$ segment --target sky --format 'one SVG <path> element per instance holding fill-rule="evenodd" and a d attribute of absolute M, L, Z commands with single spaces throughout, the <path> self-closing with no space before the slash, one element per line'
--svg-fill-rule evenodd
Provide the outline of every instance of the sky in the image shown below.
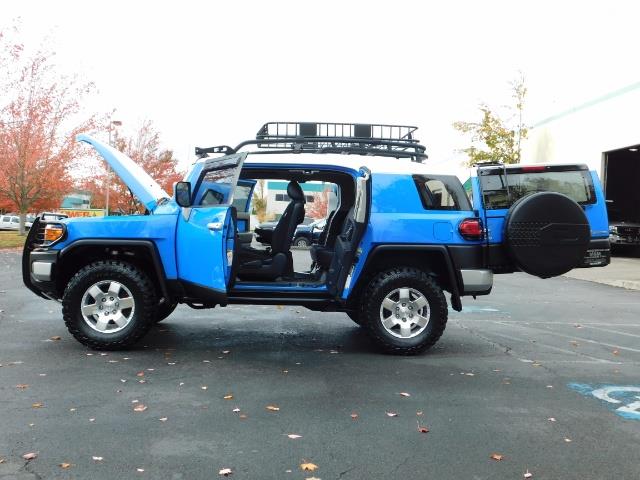
<path fill-rule="evenodd" d="M 97 91 L 86 103 L 86 109 L 103 112 L 116 111 L 113 118 L 123 122 L 122 129 L 133 128 L 144 119 L 151 119 L 162 134 L 163 143 L 186 165 L 193 159 L 193 146 L 233 145 L 253 136 L 266 121 L 324 121 L 418 125 L 418 137 L 427 148 L 430 163 L 439 170 L 458 171 L 465 157 L 458 152 L 467 142 L 451 125 L 456 120 L 477 120 L 480 101 L 499 107 L 510 102 L 509 82 L 522 72 L 529 88 L 524 122 L 531 124 L 580 103 L 640 80 L 640 64 L 637 60 L 639 2 L 613 1 L 446 1 L 301 1 L 128 1 L 112 0 L 108 2 L 15 0 L 1 4 L 0 27 L 21 18 L 21 40 L 29 47 L 43 42 L 56 52 L 56 63 L 61 72 L 75 74 L 96 83 Z"/>

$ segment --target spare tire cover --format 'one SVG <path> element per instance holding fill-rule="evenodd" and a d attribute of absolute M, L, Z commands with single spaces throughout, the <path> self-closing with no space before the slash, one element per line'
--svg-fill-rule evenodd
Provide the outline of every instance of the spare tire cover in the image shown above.
<path fill-rule="evenodd" d="M 511 257 L 521 271 L 543 278 L 557 276 L 565 273 L 579 265 L 585 256 L 590 240 L 590 227 L 583 209 L 569 197 L 556 192 L 540 192 L 522 198 L 513 204 L 507 215 L 505 222 L 505 243 Z"/>

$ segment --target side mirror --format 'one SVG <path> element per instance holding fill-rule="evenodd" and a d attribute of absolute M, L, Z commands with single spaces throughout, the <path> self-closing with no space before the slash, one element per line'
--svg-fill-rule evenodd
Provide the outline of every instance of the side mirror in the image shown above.
<path fill-rule="evenodd" d="M 179 206 L 184 207 L 190 207 L 192 203 L 191 202 L 191 186 L 190 182 L 182 181 L 176 183 L 174 189 L 176 202 Z"/>

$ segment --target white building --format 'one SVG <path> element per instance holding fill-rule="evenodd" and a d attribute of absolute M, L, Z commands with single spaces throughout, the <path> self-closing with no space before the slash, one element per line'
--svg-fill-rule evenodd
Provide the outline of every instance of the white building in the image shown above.
<path fill-rule="evenodd" d="M 604 95 L 594 98 L 565 111 L 559 112 L 533 125 L 529 133 L 529 137 L 523 146 L 522 163 L 585 163 L 600 176 L 609 205 L 626 220 L 640 221 L 640 157 L 640 126 L 638 120 L 640 109 L 640 81 Z"/>

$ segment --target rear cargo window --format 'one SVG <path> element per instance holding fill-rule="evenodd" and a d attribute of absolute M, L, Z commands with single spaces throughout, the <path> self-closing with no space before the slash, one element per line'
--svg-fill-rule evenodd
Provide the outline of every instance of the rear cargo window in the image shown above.
<path fill-rule="evenodd" d="M 480 182 L 484 199 L 484 205 L 486 209 L 500 209 L 509 208 L 514 202 L 523 197 L 533 193 L 550 191 L 562 193 L 582 205 L 595 203 L 595 196 L 591 176 L 588 170 L 579 170 L 563 167 L 563 169 L 555 170 L 550 167 L 531 167 L 530 171 L 526 167 L 519 169 L 507 169 L 507 176 L 505 181 L 504 169 L 493 169 L 480 172 Z"/>
<path fill-rule="evenodd" d="M 451 210 L 455 211 L 466 210 L 471 210 L 471 206 L 462 186 L 458 178 L 454 176 L 444 175 L 433 175 L 429 176 L 415 175 L 414 180 L 419 192 L 423 207 L 428 210 Z"/>

